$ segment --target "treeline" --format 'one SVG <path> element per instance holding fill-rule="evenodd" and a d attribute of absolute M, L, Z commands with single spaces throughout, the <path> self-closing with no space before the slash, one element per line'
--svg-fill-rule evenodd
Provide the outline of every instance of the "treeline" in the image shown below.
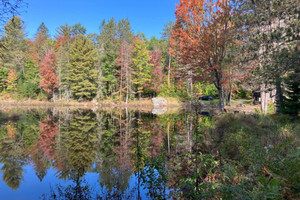
<path fill-rule="evenodd" d="M 219 97 L 219 110 L 223 111 L 224 105 L 231 105 L 232 95 L 244 93 L 251 97 L 251 92 L 259 91 L 262 95 L 262 107 L 265 113 L 271 91 L 276 91 L 276 113 L 285 112 L 297 115 L 300 109 L 299 68 L 300 64 L 299 49 L 299 14 L 300 7 L 297 0 L 274 0 L 261 2 L 248 0 L 223 0 L 212 3 L 206 0 L 182 0 L 175 10 L 176 22 L 168 22 L 163 30 L 162 37 L 158 39 L 153 36 L 149 41 L 143 33 L 134 34 L 128 19 L 103 21 L 101 25 L 99 34 L 86 34 L 86 29 L 80 23 L 70 26 L 68 24 L 58 27 L 55 36 L 51 38 L 44 23 L 40 25 L 33 40 L 25 39 L 24 25 L 20 17 L 14 17 L 6 23 L 0 44 L 0 75 L 1 81 L 0 90 L 12 96 L 45 99 L 54 101 L 59 100 L 99 101 L 106 99 L 127 102 L 131 100 L 157 96 L 175 96 L 193 100 L 195 95 L 214 95 Z"/>
<path fill-rule="evenodd" d="M 143 33 L 134 34 L 128 19 L 103 21 L 101 25 L 99 34 L 86 34 L 86 29 L 79 23 L 72 26 L 66 24 L 57 28 L 54 38 L 50 38 L 49 31 L 43 22 L 39 27 L 33 40 L 25 38 L 25 26 L 20 17 L 16 16 L 10 19 L 4 26 L 4 33 L 1 39 L 0 77 L 1 81 L 0 90 L 3 94 L 7 94 L 11 97 L 22 98 L 45 99 L 53 101 L 74 99 L 81 101 L 100 100 L 107 99 L 127 102 L 135 98 L 152 97 L 160 94 L 164 96 L 176 96 L 185 94 L 184 85 L 184 80 L 175 79 L 174 67 L 176 62 L 169 56 L 170 37 L 173 22 L 167 23 L 160 39 L 152 37 L 149 41 Z"/>

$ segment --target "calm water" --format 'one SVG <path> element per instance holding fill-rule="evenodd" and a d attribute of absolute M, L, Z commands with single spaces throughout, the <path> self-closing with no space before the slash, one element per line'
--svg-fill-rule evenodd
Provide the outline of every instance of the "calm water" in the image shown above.
<path fill-rule="evenodd" d="M 208 117 L 194 116 L 184 110 L 174 114 L 167 114 L 159 115 L 137 111 L 122 110 L 96 111 L 79 109 L 67 110 L 51 109 L 47 110 L 29 109 L 25 110 L 19 109 L 7 109 L 0 111 L 0 199 L 97 199 L 168 199 L 176 189 L 176 184 L 180 181 L 180 177 L 175 173 L 176 155 L 192 151 L 195 139 L 192 135 L 194 131 L 195 123 L 201 123 L 203 128 L 210 127 L 215 119 Z"/>

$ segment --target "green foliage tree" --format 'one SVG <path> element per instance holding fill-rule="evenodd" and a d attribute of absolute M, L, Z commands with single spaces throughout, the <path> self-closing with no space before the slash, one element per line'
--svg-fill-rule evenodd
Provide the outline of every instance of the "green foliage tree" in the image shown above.
<path fill-rule="evenodd" d="M 81 35 L 85 35 L 86 31 L 86 28 L 85 27 L 80 24 L 82 23 L 75 23 L 77 24 L 73 25 L 71 31 L 72 31 L 72 35 L 76 35 L 75 36 L 79 35 L 83 34 Z"/>
<path fill-rule="evenodd" d="M 121 44 L 125 42 L 130 44 L 133 38 L 133 32 L 128 19 L 121 19 L 117 23 L 113 17 L 107 23 L 103 21 L 100 27 L 100 34 L 98 38 L 99 49 L 101 53 L 100 54 L 101 65 L 99 70 L 103 77 L 99 77 L 99 81 L 101 84 L 98 90 L 103 90 L 103 94 L 108 97 L 110 96 L 112 98 L 119 93 L 118 89 L 119 82 L 118 84 L 119 70 L 120 66 L 118 64 L 118 52 L 121 46 Z"/>
<path fill-rule="evenodd" d="M 289 55 L 293 54 L 294 49 L 299 45 L 299 19 L 298 14 L 300 10 L 299 4 L 297 0 L 279 0 L 261 1 L 241 0 L 243 14 L 240 18 L 244 21 L 238 21 L 243 29 L 247 30 L 243 36 L 244 46 L 246 53 L 244 57 L 248 62 L 247 65 L 251 64 L 257 66 L 255 74 L 259 83 L 271 85 L 269 89 L 276 89 L 276 112 L 278 113 L 283 111 L 283 100 L 284 88 L 283 86 L 284 76 L 292 70 L 296 63 L 296 59 L 292 59 Z"/>
<path fill-rule="evenodd" d="M 71 87 L 71 91 L 73 96 L 77 99 L 81 98 L 84 99 L 90 100 L 96 96 L 97 88 L 97 84 L 96 79 L 97 81 L 98 71 L 94 68 L 97 62 L 96 51 L 93 43 L 90 39 L 82 35 L 76 36 L 76 38 L 70 49 L 70 63 L 66 66 L 68 66 L 69 76 L 67 79 Z"/>
<path fill-rule="evenodd" d="M 4 91 L 6 89 L 7 85 L 7 81 L 8 71 L 4 68 L 0 68 L 0 92 Z"/>
<path fill-rule="evenodd" d="M 0 51 L 2 62 L 4 67 L 8 69 L 14 69 L 18 71 L 22 70 L 23 74 L 25 72 L 24 67 L 24 66 L 26 59 L 27 43 L 25 39 L 24 40 L 25 34 L 24 29 L 25 27 L 20 17 L 16 16 L 12 18 L 5 24 L 4 29 L 4 33 L 2 36 L 2 41 L 0 47 Z"/>
<path fill-rule="evenodd" d="M 300 110 L 300 72 L 299 68 L 291 72 L 287 77 L 285 81 L 286 89 L 286 95 L 283 100 L 284 112 L 289 114 L 292 115 L 299 116 Z"/>
<path fill-rule="evenodd" d="M 29 98 L 36 98 L 40 91 L 40 86 L 39 88 L 40 81 L 39 68 L 35 65 L 34 64 L 30 58 L 26 63 L 24 68 L 25 70 L 25 74 L 21 76 L 21 77 L 19 80 L 18 91 L 21 97 L 23 96 Z"/>
<path fill-rule="evenodd" d="M 136 88 L 138 95 L 139 99 L 140 99 L 145 87 L 149 86 L 149 85 L 151 78 L 151 67 L 154 65 L 150 63 L 151 57 L 147 48 L 145 41 L 141 40 L 138 36 L 133 41 L 133 55 L 132 53 L 133 67 L 135 72 L 133 81 L 136 86 Z"/>

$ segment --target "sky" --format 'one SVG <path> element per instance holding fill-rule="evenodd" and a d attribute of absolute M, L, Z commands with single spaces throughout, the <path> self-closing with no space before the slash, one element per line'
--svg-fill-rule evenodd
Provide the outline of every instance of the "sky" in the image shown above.
<path fill-rule="evenodd" d="M 87 33 L 100 33 L 99 27 L 102 21 L 111 19 L 112 17 L 118 20 L 124 18 L 128 18 L 135 33 L 141 32 L 145 33 L 146 37 L 150 38 L 154 36 L 160 39 L 162 30 L 165 24 L 171 20 L 175 22 L 175 12 L 176 4 L 179 4 L 179 0 L 26 0 L 28 7 L 21 13 L 21 17 L 26 25 L 27 37 L 33 38 L 39 25 L 44 22 L 52 37 L 54 36 L 58 27 L 65 24 L 72 25 L 80 23 L 87 29 Z"/>

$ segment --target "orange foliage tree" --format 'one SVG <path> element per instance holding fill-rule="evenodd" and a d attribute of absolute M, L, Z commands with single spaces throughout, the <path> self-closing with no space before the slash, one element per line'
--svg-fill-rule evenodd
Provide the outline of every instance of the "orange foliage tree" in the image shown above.
<path fill-rule="evenodd" d="M 228 49 L 237 39 L 239 29 L 234 25 L 233 20 L 238 14 L 237 9 L 239 5 L 236 0 L 220 0 L 216 1 L 208 0 L 180 0 L 180 4 L 177 6 L 175 14 L 176 16 L 176 22 L 174 26 L 171 41 L 171 53 L 178 58 L 179 63 L 184 66 L 184 70 L 193 79 L 204 80 L 213 82 L 219 93 L 219 110 L 222 112 L 224 108 L 224 86 L 228 81 L 228 74 L 224 75 L 227 68 L 226 59 L 225 59 L 228 54 Z"/>
<path fill-rule="evenodd" d="M 56 75 L 56 55 L 54 51 L 49 51 L 44 57 L 40 65 L 41 65 L 41 69 L 40 71 L 42 78 L 42 80 L 40 84 L 44 91 L 46 91 L 48 94 L 53 95 L 56 88 L 58 88 L 58 79 Z"/>
<path fill-rule="evenodd" d="M 15 69 L 11 69 L 8 74 L 7 81 L 7 90 L 11 92 L 15 92 L 16 90 L 18 76 Z"/>

